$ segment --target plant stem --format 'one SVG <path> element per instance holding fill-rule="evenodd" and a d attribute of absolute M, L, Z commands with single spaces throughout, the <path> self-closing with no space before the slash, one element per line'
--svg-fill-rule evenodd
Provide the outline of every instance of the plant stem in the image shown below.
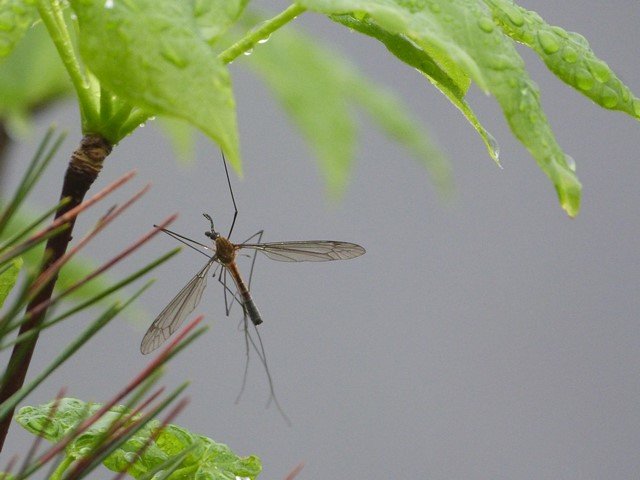
<path fill-rule="evenodd" d="M 112 145 L 102 137 L 98 135 L 86 135 L 82 140 L 77 150 L 72 155 L 65 176 L 62 188 L 61 199 L 67 198 L 71 199 L 57 210 L 55 218 L 58 218 L 81 203 L 87 191 L 100 172 L 105 158 L 111 151 Z M 4 402 L 22 388 L 38 337 L 36 332 L 31 338 L 14 346 L 9 363 L 2 378 L 2 383 L 0 387 L 0 403 Z M 46 245 L 43 263 L 40 268 L 40 273 L 44 272 L 64 255 L 71 239 L 75 218 L 70 220 L 66 229 L 49 239 Z M 56 273 L 50 280 L 29 303 L 27 307 L 27 313 L 43 302 L 48 302 L 51 297 L 57 277 Z M 46 317 L 47 309 L 43 309 L 21 325 L 20 334 L 39 330 Z M 1 452 L 13 415 L 13 410 L 9 414 L 0 419 L 0 450 Z"/>
<path fill-rule="evenodd" d="M 69 456 L 65 456 L 63 460 L 52 474 L 50 478 L 50 480 L 59 480 L 63 477 L 62 476 L 67 469 L 73 462 L 73 457 Z"/>
<path fill-rule="evenodd" d="M 94 92 L 89 87 L 89 83 L 83 74 L 75 53 L 71 39 L 64 20 L 61 8 L 57 0 L 39 0 L 37 5 L 40 16 L 49 33 L 63 63 L 69 75 L 79 100 L 82 117 L 83 131 L 92 131 L 99 121 L 98 100 Z"/>
<path fill-rule="evenodd" d="M 225 64 L 231 63 L 235 59 L 243 53 L 251 51 L 259 41 L 268 39 L 271 34 L 287 23 L 291 21 L 306 10 L 305 7 L 295 4 L 293 4 L 278 15 L 262 23 L 246 36 L 219 54 L 218 57 Z"/>

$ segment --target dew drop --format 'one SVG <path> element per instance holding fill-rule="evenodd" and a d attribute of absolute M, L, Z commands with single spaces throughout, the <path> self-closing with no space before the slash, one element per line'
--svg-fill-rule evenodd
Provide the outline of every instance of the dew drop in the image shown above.
<path fill-rule="evenodd" d="M 556 39 L 555 35 L 553 33 L 546 31 L 540 31 L 538 34 L 538 39 L 540 44 L 542 48 L 546 54 L 551 54 L 556 53 L 560 49 L 560 45 Z"/>
<path fill-rule="evenodd" d="M 260 39 L 257 43 L 259 44 L 263 44 L 269 41 L 270 37 L 270 35 L 265 38 Z"/>
<path fill-rule="evenodd" d="M 589 62 L 588 66 L 591 71 L 596 79 L 602 83 L 606 82 L 611 78 L 611 73 L 608 67 L 604 62 L 598 61 Z"/>
<path fill-rule="evenodd" d="M 574 48 L 570 47 L 565 47 L 563 51 L 562 52 L 562 58 L 565 62 L 570 63 L 575 63 L 578 59 L 578 53 Z"/>
<path fill-rule="evenodd" d="M 592 89 L 595 83 L 595 79 L 593 77 L 590 72 L 585 69 L 580 68 L 576 70 L 575 77 L 576 81 L 576 85 L 579 89 L 584 91 L 588 91 Z"/>
<path fill-rule="evenodd" d="M 125 452 L 123 456 L 126 461 L 130 463 L 134 463 L 138 458 L 138 455 L 134 452 Z"/>
<path fill-rule="evenodd" d="M 163 58 L 172 64 L 179 68 L 184 68 L 189 64 L 188 60 L 181 55 L 170 43 L 166 43 L 162 48 L 160 53 Z"/>
<path fill-rule="evenodd" d="M 250 56 L 253 52 L 253 48 L 252 48 L 248 50 L 243 52 L 243 55 L 248 56 Z"/>
<path fill-rule="evenodd" d="M 577 171 L 576 170 L 576 164 L 575 159 L 571 156 L 567 154 L 565 154 L 565 162 L 568 168 L 573 172 Z"/>
<path fill-rule="evenodd" d="M 490 18 L 486 17 L 481 17 L 478 21 L 478 25 L 480 29 L 487 33 L 491 33 L 494 29 L 495 26 L 493 21 Z"/>
<path fill-rule="evenodd" d="M 569 37 L 568 33 L 563 29 L 559 27 L 553 26 L 550 27 L 550 28 L 554 33 L 562 38 L 568 39 Z"/>
<path fill-rule="evenodd" d="M 565 36 L 570 39 L 573 43 L 577 44 L 586 49 L 589 49 L 589 44 L 585 37 L 575 32 L 565 32 Z"/>
<path fill-rule="evenodd" d="M 627 104 L 628 104 L 631 97 L 631 95 L 628 89 L 623 89 L 622 92 L 622 98 L 624 103 Z"/>
<path fill-rule="evenodd" d="M 114 7 L 114 0 L 105 0 L 104 7 L 106 9 L 113 9 Z"/>
<path fill-rule="evenodd" d="M 605 86 L 602 90 L 601 94 L 601 98 L 602 104 L 605 108 L 613 108 L 617 106 L 619 101 L 618 95 L 615 91 L 610 88 Z"/>
<path fill-rule="evenodd" d="M 489 63 L 492 69 L 500 71 L 501 70 L 505 70 L 510 66 L 509 59 L 508 59 L 501 55 L 494 55 L 489 58 Z"/>
<path fill-rule="evenodd" d="M 519 27 L 523 25 L 525 20 L 524 17 L 520 11 L 515 8 L 506 8 L 506 6 L 505 5 L 504 10 L 512 24 Z"/>
<path fill-rule="evenodd" d="M 486 138 L 490 151 L 491 156 L 498 165 L 500 165 L 500 147 L 497 141 L 493 135 L 488 132 L 485 132 Z"/>

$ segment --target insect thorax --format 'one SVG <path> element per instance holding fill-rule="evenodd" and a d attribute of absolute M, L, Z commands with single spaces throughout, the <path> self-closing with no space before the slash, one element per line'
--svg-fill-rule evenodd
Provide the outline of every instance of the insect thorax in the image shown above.
<path fill-rule="evenodd" d="M 215 241 L 216 247 L 216 255 L 219 261 L 223 264 L 227 264 L 233 262 L 235 258 L 235 248 L 233 244 L 227 239 L 223 237 L 217 237 Z"/>

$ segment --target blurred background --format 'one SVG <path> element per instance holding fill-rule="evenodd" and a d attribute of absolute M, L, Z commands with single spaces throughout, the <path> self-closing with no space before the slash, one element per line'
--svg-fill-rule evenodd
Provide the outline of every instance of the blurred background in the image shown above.
<path fill-rule="evenodd" d="M 519 46 L 531 75 L 541 88 L 543 105 L 561 146 L 575 159 L 584 190 L 581 214 L 571 221 L 559 207 L 553 186 L 510 132 L 495 101 L 472 86 L 469 103 L 500 144 L 503 169 L 496 167 L 475 131 L 449 101 L 412 69 L 399 62 L 374 40 L 353 34 L 319 15 L 307 13 L 293 23 L 344 54 L 374 80 L 398 91 L 452 160 L 457 194 L 451 202 L 439 197 L 422 166 L 363 119 L 357 157 L 348 189 L 340 202 L 329 199 L 312 152 L 267 89 L 239 59 L 232 65 L 245 178 L 231 177 L 239 212 L 232 240 L 237 242 L 264 228 L 264 241 L 330 239 L 358 242 L 368 250 L 365 256 L 345 262 L 289 264 L 258 257 L 251 290 L 265 320 L 261 332 L 278 398 L 293 424 L 289 428 L 274 407 L 265 409 L 269 390 L 264 372 L 253 354 L 246 391 L 237 405 L 245 358 L 240 309 L 225 317 L 221 286 L 212 280 L 196 313 L 203 313 L 211 330 L 170 364 L 162 383 L 172 388 L 189 378 L 191 404 L 175 423 L 229 445 L 237 454 L 259 454 L 265 467 L 261 478 L 283 478 L 300 460 L 306 463 L 300 479 L 358 478 L 389 479 L 636 478 L 640 469 L 640 362 L 638 217 L 640 169 L 637 122 L 625 114 L 603 110 L 556 79 L 532 52 Z M 208 226 L 201 213 L 210 213 L 223 233 L 229 228 L 233 211 L 217 145 L 199 136 L 194 164 L 179 164 L 162 130 L 151 124 L 118 144 L 91 192 L 95 192 L 134 167 L 139 174 L 124 190 L 129 193 L 152 181 L 152 191 L 87 248 L 87 255 L 101 264 L 171 213 L 181 214 L 172 229 L 203 242 Z M 203 256 L 186 250 L 156 271 L 157 280 L 130 317 L 117 319 L 27 400 L 31 405 L 50 401 L 62 384 L 71 396 L 102 403 L 150 360 L 139 353 L 139 343 L 150 321 L 203 264 Z M 640 6 L 635 0 L 549 2 L 524 0 L 519 4 L 540 14 L 548 22 L 586 35 L 593 49 L 636 93 L 640 92 L 639 36 Z M 13 148 L 2 189 L 11 192 L 46 128 L 53 122 L 70 133 L 36 195 L 34 210 L 56 202 L 68 156 L 80 139 L 78 115 L 72 100 L 39 114 L 28 141 Z M 91 319 L 75 317 L 42 335 L 31 372 L 45 366 Z M 159 236 L 112 275 L 118 278 L 175 246 L 174 239 Z M 31 437 L 14 423 L 7 442 L 8 452 L 19 452 Z M 96 212 L 78 220 L 77 238 L 95 222 Z M 287 2 L 263 1 L 254 4 L 276 14 Z"/>

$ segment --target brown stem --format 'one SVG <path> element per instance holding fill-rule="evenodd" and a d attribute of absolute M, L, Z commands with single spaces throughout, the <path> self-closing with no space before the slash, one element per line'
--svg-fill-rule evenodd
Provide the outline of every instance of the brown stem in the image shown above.
<path fill-rule="evenodd" d="M 81 141 L 77 150 L 72 154 L 65 176 L 61 194 L 61 198 L 69 197 L 70 201 L 57 211 L 55 218 L 62 216 L 68 211 L 81 203 L 87 191 L 100 172 L 104 160 L 111 151 L 112 145 L 99 135 L 85 135 Z M 0 403 L 4 402 L 22 387 L 35 347 L 38 337 L 37 332 L 27 340 L 15 345 L 0 387 Z M 40 273 L 44 272 L 54 263 L 64 255 L 71 239 L 75 218 L 69 221 L 69 227 L 48 240 Z M 47 302 L 51 297 L 57 278 L 57 273 L 49 281 L 31 301 L 27 307 L 28 312 L 43 302 Z M 38 329 L 44 320 L 47 312 L 46 307 L 21 325 L 19 334 Z M 0 450 L 1 452 L 13 416 L 13 412 L 0 421 Z"/>
<path fill-rule="evenodd" d="M 8 154 L 7 153 L 9 149 L 10 143 L 10 138 L 4 121 L 0 119 L 0 191 L 2 188 L 2 184 L 4 176 L 4 171 L 6 166 Z"/>

